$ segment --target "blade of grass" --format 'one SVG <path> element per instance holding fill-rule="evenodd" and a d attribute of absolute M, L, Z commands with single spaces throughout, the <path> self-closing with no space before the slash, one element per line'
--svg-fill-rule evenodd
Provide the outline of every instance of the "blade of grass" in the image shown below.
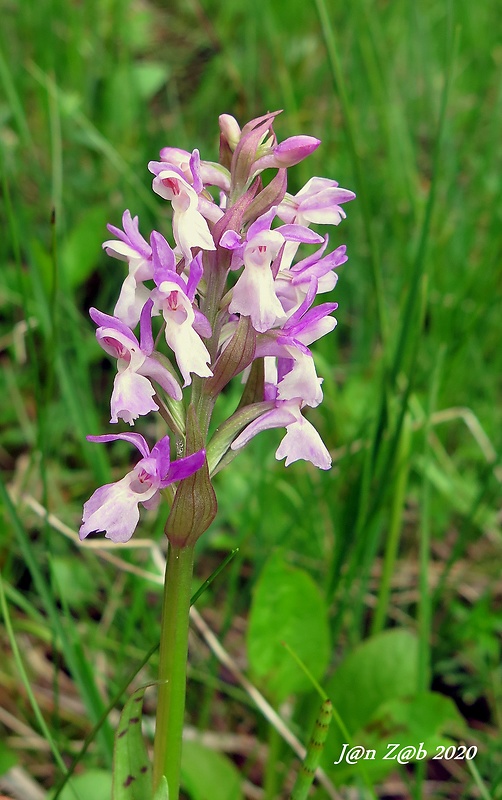
<path fill-rule="evenodd" d="M 43 604 L 51 625 L 59 640 L 66 663 L 79 689 L 91 719 L 95 721 L 99 718 L 103 710 L 103 703 L 94 679 L 91 665 L 83 655 L 80 649 L 76 652 L 61 622 L 60 616 L 42 571 L 36 559 L 28 536 L 19 518 L 14 506 L 1 478 L 0 480 L 0 495 L 4 503 L 7 513 L 11 520 L 21 554 L 32 577 L 37 592 Z M 113 732 L 110 725 L 106 723 L 100 737 L 103 753 L 111 766 L 113 751 Z"/>
<path fill-rule="evenodd" d="M 347 92 L 346 85 L 333 27 L 329 18 L 325 0 L 315 0 L 317 11 L 328 56 L 332 78 L 341 104 L 348 145 L 356 182 L 356 187 L 369 249 L 370 261 L 375 296 L 379 337 L 384 344 L 387 340 L 388 325 L 383 284 L 380 266 L 380 258 L 378 245 L 372 222 L 373 217 L 369 203 L 370 194 L 368 190 L 365 174 L 365 169 L 361 158 L 355 123 Z"/>
<path fill-rule="evenodd" d="M 397 454 L 397 470 L 391 504 L 390 520 L 385 549 L 381 579 L 376 608 L 371 627 L 371 636 L 383 630 L 387 614 L 390 597 L 391 582 L 396 562 L 403 519 L 403 512 L 406 496 L 410 463 L 411 449 L 411 420 L 407 413 L 403 426 Z"/>
<path fill-rule="evenodd" d="M 424 470 L 421 493 L 421 509 L 419 531 L 419 592 L 418 615 L 418 650 L 417 693 L 425 693 L 429 688 L 431 677 L 431 642 L 432 614 L 431 593 L 429 580 L 431 521 L 431 483 L 427 475 L 427 470 Z M 440 349 L 432 377 L 426 413 L 426 420 L 423 431 L 423 442 L 424 456 L 427 461 L 431 456 L 431 450 L 429 440 L 432 415 L 435 408 L 445 355 L 445 346 Z M 424 762 L 418 762 L 416 770 L 413 791 L 415 800 L 422 800 L 426 770 Z"/>
<path fill-rule="evenodd" d="M 30 150 L 33 150 L 33 142 L 22 102 L 17 91 L 15 82 L 8 67 L 8 63 L 4 56 L 3 49 L 4 48 L 0 47 L 0 79 L 3 85 L 6 96 L 24 146 Z"/>
<path fill-rule="evenodd" d="M 345 724 L 337 710 L 320 685 L 314 678 L 308 668 L 297 654 L 284 640 L 282 643 L 290 655 L 311 682 L 316 691 L 320 696 L 323 702 L 321 709 L 321 716 L 325 712 L 329 719 L 327 723 L 329 726 L 332 716 L 343 735 L 344 739 L 347 743 L 351 743 L 352 738 Z M 301 771 L 298 775 L 298 780 L 295 785 L 291 800 L 303 800 L 314 777 L 314 773 L 318 765 L 318 760 L 309 776 L 310 782 L 307 783 L 306 776 Z M 373 790 L 371 782 L 362 762 L 361 765 L 361 774 L 369 792 L 369 796 L 376 800 L 376 796 Z M 312 765 L 312 754 L 311 749 L 312 739 L 305 754 L 303 766 L 308 768 L 309 764 Z M 321 743 L 321 751 L 324 744 L 324 739 Z M 313 731 L 316 731 L 317 723 Z M 325 704 L 330 704 L 328 708 Z"/>
<path fill-rule="evenodd" d="M 0 605 L 2 612 L 10 645 L 18 673 L 25 689 L 27 696 L 34 713 L 40 729 L 47 742 L 48 742 L 58 767 L 64 772 L 66 772 L 66 765 L 47 725 L 31 686 L 17 643 L 5 596 L 4 581 L 0 572 Z M 80 799 L 70 783 L 71 790 L 78 800 Z"/>
<path fill-rule="evenodd" d="M 480 795 L 483 800 L 492 800 L 492 796 L 485 785 L 477 768 L 473 760 L 467 760 L 466 763 L 475 783 Z"/>
<path fill-rule="evenodd" d="M 368 560 L 376 550 L 378 528 L 375 524 L 375 518 L 382 510 L 391 485 L 389 476 L 394 474 L 399 443 L 415 373 L 414 367 L 424 321 L 428 286 L 426 256 L 440 171 L 440 159 L 442 154 L 446 116 L 459 35 L 449 35 L 447 61 L 434 147 L 431 184 L 412 272 L 412 276 L 393 358 L 388 369 L 383 369 L 376 422 L 370 456 L 365 459 L 354 525 L 351 532 L 351 539 L 355 542 L 351 562 L 343 580 L 344 587 L 350 587 L 362 562 L 367 562 L 362 572 L 367 575 L 370 567 Z M 390 412 L 389 399 L 395 393 L 398 374 L 404 370 L 408 376 L 395 424 Z M 362 620 L 364 602 L 365 580 L 363 576 L 354 609 L 355 616 Z M 345 608 L 351 596 L 349 591 L 341 591 L 341 605 Z M 340 625 L 343 618 L 342 607 L 336 624 Z M 390 442 L 384 446 L 387 434 Z M 321 6 L 324 0 L 316 0 Z"/>
<path fill-rule="evenodd" d="M 426 468 L 423 473 L 421 496 L 421 504 L 419 552 L 419 588 L 420 592 L 418 622 L 419 652 L 418 677 L 417 692 L 426 692 L 430 685 L 431 622 L 431 595 L 429 583 L 431 516 L 430 502 L 431 494 L 431 484 Z M 432 415 L 435 409 L 446 351 L 444 346 L 440 349 L 432 377 L 426 413 L 426 421 L 423 431 L 423 443 L 424 457 L 426 461 L 432 457 L 429 439 Z"/>
<path fill-rule="evenodd" d="M 447 110 L 451 91 L 454 67 L 458 46 L 458 31 L 451 33 L 451 5 L 448 20 L 448 47 L 444 81 L 432 159 L 432 177 L 416 253 L 413 263 L 407 296 L 393 357 L 390 366 L 389 373 L 384 375 L 384 383 L 381 390 L 376 435 L 373 445 L 373 464 L 377 462 L 384 433 L 388 425 L 388 396 L 395 391 L 398 374 L 404 370 L 410 377 L 413 373 L 413 366 L 417 345 L 417 341 L 421 334 L 424 319 L 425 293 L 426 258 L 433 212 L 437 193 L 444 139 Z M 405 367 L 405 357 L 408 356 L 408 363 Z M 423 291 L 419 290 L 422 281 Z"/>
<path fill-rule="evenodd" d="M 70 112 L 73 120 L 86 134 L 91 145 L 107 159 L 117 172 L 123 176 L 134 192 L 138 194 L 142 201 L 156 216 L 159 212 L 159 207 L 154 197 L 135 173 L 127 164 L 122 156 L 91 122 L 84 113 L 75 108 Z M 58 103 L 61 110 L 65 110 L 65 97 L 55 82 L 35 64 L 31 62 L 28 66 L 28 71 L 37 82 L 41 84 Z"/>

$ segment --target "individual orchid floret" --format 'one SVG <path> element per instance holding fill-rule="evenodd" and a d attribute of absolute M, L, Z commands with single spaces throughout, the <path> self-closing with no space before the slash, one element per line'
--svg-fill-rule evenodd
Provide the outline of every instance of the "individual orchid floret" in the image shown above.
<path fill-rule="evenodd" d="M 317 280 L 317 294 L 329 292 L 336 286 L 338 276 L 335 270 L 347 261 L 346 246 L 342 245 L 323 257 L 328 241 L 328 236 L 326 235 L 324 242 L 318 250 L 295 264 L 290 264 L 290 258 L 285 259 L 283 252 L 280 267 L 275 280 L 275 290 L 285 311 L 289 314 L 302 303 L 308 291 L 312 278 Z"/>
<path fill-rule="evenodd" d="M 129 273 L 124 282 L 114 310 L 114 315 L 131 328 L 135 327 L 139 320 L 141 310 L 149 296 L 149 290 L 145 287 L 143 282 L 153 277 L 153 270 L 151 258 L 151 249 L 148 243 L 139 232 L 138 216 L 132 218 L 129 210 L 125 210 L 122 219 L 123 231 L 111 224 L 107 225 L 109 231 L 118 239 L 105 241 L 102 246 L 109 256 L 128 262 L 129 268 Z"/>
<path fill-rule="evenodd" d="M 330 332 L 336 325 L 336 319 L 329 315 L 337 308 L 337 303 L 327 303 L 311 308 L 317 292 L 317 280 L 313 277 L 304 301 L 280 328 L 258 337 L 255 356 L 276 356 L 278 360 L 277 400 L 301 398 L 304 404 L 313 407 L 319 405 L 323 397 L 321 386 L 322 380 L 317 375 L 313 358 L 308 345 Z"/>
<path fill-rule="evenodd" d="M 154 272 L 157 288 L 152 291 L 153 313 L 161 313 L 165 322 L 165 336 L 167 343 L 174 353 L 184 380 L 184 387 L 191 384 L 191 372 L 203 377 L 209 377 L 213 374 L 209 366 L 210 356 L 200 336 L 211 336 L 211 328 L 206 318 L 194 305 L 195 292 L 203 271 L 200 259 L 196 258 L 191 262 L 188 280 L 182 275 L 178 275 L 175 268 L 176 264 L 174 254 L 165 239 L 160 234 L 153 232 L 151 241 L 153 253 Z"/>
<path fill-rule="evenodd" d="M 133 534 L 139 520 L 139 502 L 149 509 L 156 508 L 160 500 L 160 491 L 176 481 L 182 480 L 193 474 L 203 465 L 205 458 L 205 450 L 200 450 L 192 455 L 179 459 L 171 463 L 169 437 L 165 436 L 150 450 L 143 436 L 136 433 L 122 433 L 86 437 L 91 442 L 108 442 L 121 439 L 134 444 L 143 456 L 133 470 L 119 481 L 98 488 L 84 505 L 83 520 L 79 533 L 81 541 L 92 532 L 105 532 L 105 537 L 117 543 L 127 542 Z"/>
<path fill-rule="evenodd" d="M 231 446 L 231 450 L 236 450 L 244 446 L 257 434 L 264 430 L 285 427 L 286 433 L 274 455 L 277 460 L 286 459 L 285 463 L 286 467 L 298 460 L 305 460 L 310 462 L 315 466 L 324 470 L 330 469 L 332 461 L 330 455 L 319 434 L 311 423 L 301 415 L 302 402 L 299 398 L 285 401 L 277 401 L 275 408 L 265 413 L 245 428 L 243 432 L 235 439 Z"/>
<path fill-rule="evenodd" d="M 308 460 L 315 466 L 325 470 L 331 468 L 331 457 L 316 429 L 301 415 L 301 410 L 304 404 L 300 397 L 280 401 L 277 397 L 277 387 L 269 382 L 265 386 L 265 399 L 274 401 L 274 406 L 248 425 L 236 438 L 231 445 L 231 450 L 237 450 L 243 447 L 256 435 L 264 430 L 286 427 L 286 435 L 281 442 L 275 454 L 277 461 L 286 458 L 285 467 L 298 460 Z M 266 373 L 270 376 L 271 360 L 266 359 Z"/>
<path fill-rule="evenodd" d="M 117 359 L 117 369 L 111 401 L 111 423 L 117 423 L 120 418 L 132 426 L 137 418 L 160 409 L 154 399 L 155 390 L 151 383 L 152 379 L 163 388 L 169 396 L 180 401 L 182 397 L 181 388 L 172 374 L 155 358 L 151 324 L 151 310 L 154 302 L 150 299 L 145 305 L 141 315 L 140 326 L 140 334 L 141 344 L 129 328 L 117 318 L 103 313 L 92 307 L 89 312 L 91 317 L 98 326 L 96 334 L 99 343 L 105 351 Z"/>
<path fill-rule="evenodd" d="M 244 269 L 233 289 L 229 310 L 229 314 L 239 314 L 250 317 L 255 330 L 263 332 L 272 327 L 278 319 L 284 318 L 283 308 L 275 293 L 271 263 L 275 259 L 284 243 L 284 239 L 280 233 L 270 230 L 259 221 L 250 226 L 247 243 L 243 247 L 239 236 L 235 232 L 229 231 L 225 233 L 220 241 L 220 245 L 231 250 L 241 251 Z"/>
<path fill-rule="evenodd" d="M 256 331 L 263 333 L 285 318 L 284 310 L 276 294 L 272 265 L 287 241 L 302 242 L 313 244 L 322 241 L 321 237 L 301 225 L 285 225 L 273 230 L 269 229 L 276 214 L 277 209 L 274 207 L 258 218 L 249 228 L 244 242 L 236 231 L 226 231 L 220 240 L 220 245 L 233 251 L 232 268 L 236 268 L 243 263 L 244 269 L 233 289 L 229 310 L 230 314 L 239 314 L 250 317 Z"/>
<path fill-rule="evenodd" d="M 340 187 L 336 181 L 325 178 L 314 177 L 294 196 L 286 194 L 283 200 L 278 207 L 277 214 L 285 223 L 313 224 L 332 224 L 337 225 L 347 216 L 340 205 L 354 199 L 356 195 L 351 191 Z"/>
<path fill-rule="evenodd" d="M 199 247 L 205 250 L 215 250 L 215 245 L 207 224 L 206 220 L 198 209 L 199 198 L 196 189 L 187 182 L 181 169 L 164 162 L 155 162 L 151 161 L 148 168 L 155 176 L 153 180 L 153 190 L 162 197 L 170 201 L 173 209 L 173 232 L 174 238 L 188 265 L 192 259 L 191 249 Z"/>

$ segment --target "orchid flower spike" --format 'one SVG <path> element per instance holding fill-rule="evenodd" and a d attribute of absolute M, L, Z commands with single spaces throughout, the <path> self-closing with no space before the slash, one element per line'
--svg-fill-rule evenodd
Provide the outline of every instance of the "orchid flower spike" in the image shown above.
<path fill-rule="evenodd" d="M 279 142 L 273 126 L 280 111 L 270 111 L 241 125 L 227 113 L 220 117 L 219 163 L 202 160 L 199 151 L 167 146 L 160 150 L 159 160 L 149 162 L 153 191 L 172 205 L 171 233 L 153 231 L 147 241 L 140 233 L 138 219 L 125 210 L 121 229 L 109 224 L 111 236 L 102 246 L 110 256 L 126 262 L 128 269 L 112 316 L 91 308 L 98 343 L 117 363 L 110 405 L 110 423 L 133 423 L 156 412 L 158 425 L 166 424 L 182 441 L 178 443 L 194 454 L 171 463 L 169 437 L 164 435 L 151 451 L 140 433 L 122 433 L 88 437 L 91 442 L 109 442 L 121 438 L 137 446 L 142 459 L 122 480 L 99 488 L 85 504 L 80 538 L 99 530 L 115 542 L 128 542 L 139 520 L 139 505 L 154 509 L 166 487 L 178 480 L 165 530 L 171 544 L 193 542 L 209 527 L 217 509 L 210 471 L 221 468 L 261 430 L 283 427 L 287 430 L 275 454 L 288 465 L 302 459 L 324 470 L 331 466 L 329 451 L 303 412 L 320 404 L 323 398 L 323 378 L 318 376 L 310 345 L 334 329 L 336 302 L 317 303 L 318 296 L 335 288 L 338 268 L 347 260 L 345 244 L 329 248 L 329 237 L 311 229 L 315 224 L 338 226 L 346 216 L 344 206 L 356 196 L 330 178 L 314 177 L 294 195 L 287 192 L 288 169 L 313 153 L 321 143 L 315 137 L 299 134 Z M 226 406 L 217 399 L 235 377 L 245 384 L 239 404 L 228 420 L 212 420 L 213 410 Z M 276 171 L 269 179 L 262 176 L 264 170 Z M 205 464 L 206 445 L 211 456 Z"/>

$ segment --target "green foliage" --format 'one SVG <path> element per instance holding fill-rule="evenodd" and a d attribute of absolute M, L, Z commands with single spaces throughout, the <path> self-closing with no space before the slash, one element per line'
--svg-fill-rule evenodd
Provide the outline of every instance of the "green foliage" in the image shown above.
<path fill-rule="evenodd" d="M 279 551 L 269 558 L 255 587 L 250 614 L 247 640 L 248 658 L 252 670 L 266 694 L 280 702 L 293 692 L 307 691 L 310 687 L 309 680 L 293 659 L 287 657 L 282 643 L 286 642 L 307 667 L 315 679 L 321 678 L 326 668 L 330 653 L 330 640 L 326 606 L 322 595 L 311 576 L 303 570 L 289 565 L 284 561 L 284 553 Z"/>
<path fill-rule="evenodd" d="M 399 748 L 423 746 L 430 759 L 437 753 L 437 746 L 452 744 L 452 740 L 442 734 L 449 733 L 460 738 L 465 736 L 465 725 L 454 703 L 448 698 L 433 692 L 422 693 L 418 691 L 418 643 L 414 636 L 404 629 L 393 629 L 367 639 L 350 653 L 336 671 L 327 686 L 339 724 L 334 724 L 328 737 L 323 758 L 325 768 L 330 769 L 338 782 L 343 783 L 353 774 L 359 772 L 372 781 L 380 780 L 395 768 L 395 760 L 384 759 L 388 743 L 399 743 Z M 358 745 L 376 751 L 376 758 L 353 764 L 342 763 L 333 765 L 338 760 L 345 742 L 350 747 Z"/>
<path fill-rule="evenodd" d="M 181 768 L 182 784 L 192 800 L 212 800 L 217 786 L 218 798 L 222 800 L 242 800 L 241 778 L 238 771 L 226 757 L 219 753 L 208 749 L 196 742 L 188 741 L 184 743 Z"/>
<path fill-rule="evenodd" d="M 106 226 L 109 216 L 109 208 L 103 205 L 98 205 L 84 211 L 82 215 L 71 232 L 61 251 L 61 264 L 64 275 L 64 286 L 70 289 L 74 289 L 82 285 L 89 277 L 95 268 L 101 253 L 101 244 L 107 235 Z"/>
<path fill-rule="evenodd" d="M 85 800 L 90 797 L 93 800 L 110 800 L 112 789 L 112 775 L 110 771 L 92 769 L 80 775 L 73 777 L 70 785 L 66 786 L 60 794 L 58 800 Z"/>
<path fill-rule="evenodd" d="M 59 600 L 65 602 L 70 608 L 81 608 L 92 600 L 95 593 L 95 579 L 91 574 L 87 566 L 82 562 L 73 560 L 68 556 L 54 556 L 50 561 L 50 567 L 55 595 Z"/>
<path fill-rule="evenodd" d="M 332 702 L 337 715 L 328 738 L 325 762 L 333 761 L 335 752 L 339 750 L 347 731 L 353 735 L 368 723 L 382 703 L 398 698 L 405 698 L 414 694 L 417 687 L 417 669 L 418 647 L 416 638 L 405 629 L 394 629 L 374 636 L 360 644 L 344 659 L 326 686 L 326 691 Z M 342 720 L 345 730 L 340 730 L 336 723 L 337 716 Z"/>

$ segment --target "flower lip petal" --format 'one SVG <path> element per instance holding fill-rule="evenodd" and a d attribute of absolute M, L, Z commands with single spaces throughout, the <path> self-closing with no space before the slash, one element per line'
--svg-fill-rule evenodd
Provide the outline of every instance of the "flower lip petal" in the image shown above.
<path fill-rule="evenodd" d="M 137 418 L 145 415 L 152 411 L 158 411 L 159 407 L 154 400 L 155 391 L 149 379 L 132 369 L 128 368 L 118 372 L 115 378 L 111 402 L 111 423 L 117 423 L 120 418 L 132 426 Z"/>
<path fill-rule="evenodd" d="M 287 427 L 287 431 L 286 435 L 280 444 L 275 454 L 276 459 L 280 460 L 285 457 L 285 467 L 298 460 L 304 460 L 309 461 L 315 466 L 324 470 L 330 469 L 332 461 L 329 453 L 316 429 L 300 414 L 299 419 L 293 424 Z"/>

